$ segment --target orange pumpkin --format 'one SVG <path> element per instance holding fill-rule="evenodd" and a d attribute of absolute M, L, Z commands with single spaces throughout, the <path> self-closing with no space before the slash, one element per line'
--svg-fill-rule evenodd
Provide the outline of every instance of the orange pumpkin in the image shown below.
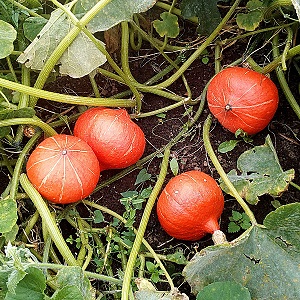
<path fill-rule="evenodd" d="M 262 74 L 251 70 L 239 67 L 230 67 L 221 71 L 213 78 L 209 84 L 207 92 L 208 105 L 211 112 L 225 128 L 234 133 L 240 128 L 245 132 L 250 135 L 254 134 L 264 129 L 269 123 L 273 117 L 277 109 L 279 100 L 277 87 L 269 78 Z"/>
<path fill-rule="evenodd" d="M 89 145 L 79 138 L 69 135 L 58 134 L 43 140 L 31 154 L 29 158 L 26 166 L 28 178 L 41 195 L 51 202 L 62 204 L 72 203 L 80 200 L 88 196 L 95 188 L 100 176 L 100 167 L 96 156 Z"/>
<path fill-rule="evenodd" d="M 219 229 L 218 219 L 222 213 L 224 206 L 224 197 L 220 188 L 215 180 L 210 176 L 200 171 L 194 170 L 180 174 L 174 177 L 169 181 L 159 197 L 157 204 L 157 213 L 159 221 L 164 230 L 171 236 L 178 239 L 194 241 L 200 239 L 209 233 L 212 234 Z"/>
<path fill-rule="evenodd" d="M 143 132 L 139 126 L 131 120 L 129 115 L 125 109 L 114 109 L 99 107 L 89 109 L 78 118 L 75 124 L 74 131 L 74 135 L 79 137 L 88 143 L 95 153 L 99 161 L 101 170 L 112 169 L 118 169 L 127 167 L 137 162 L 141 157 L 145 148 L 145 137 Z"/>

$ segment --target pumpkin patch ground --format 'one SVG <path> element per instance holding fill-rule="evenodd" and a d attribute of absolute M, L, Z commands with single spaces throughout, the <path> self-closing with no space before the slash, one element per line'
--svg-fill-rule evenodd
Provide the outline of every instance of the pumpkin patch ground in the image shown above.
<path fill-rule="evenodd" d="M 243 34 L 254 30 L 242 30 L 236 23 L 241 17 L 233 14 L 218 38 L 212 40 L 183 73 L 166 88 L 152 90 L 142 85 L 170 66 L 164 56 L 145 39 L 138 50 L 128 48 L 128 60 L 124 65 L 124 49 L 129 42 L 120 45 L 122 32 L 126 36 L 128 22 L 105 32 L 106 49 L 119 67 L 130 70 L 131 88 L 138 87 L 141 103 L 137 101 L 138 94 L 127 94 L 129 83 L 121 83 L 122 75 L 111 75 L 112 67 L 108 62 L 101 66 L 98 73 L 77 78 L 59 75 L 45 84 L 43 91 L 77 97 L 95 98 L 95 90 L 99 93 L 96 98 L 122 101 L 114 95 L 121 95 L 128 102 L 127 107 L 115 105 L 107 109 L 113 116 L 108 126 L 99 123 L 92 128 L 95 117 L 93 110 L 99 112 L 101 108 L 89 110 L 90 106 L 53 101 L 40 97 L 34 106 L 33 126 L 25 125 L 23 140 L 18 144 L 12 144 L 9 138 L 2 140 L 2 158 L 0 188 L 1 195 L 6 195 L 0 202 L 0 212 L 5 212 L 10 205 L 16 214 L 7 214 L 6 221 L 0 220 L 0 246 L 0 294 L 14 299 L 12 294 L 25 290 L 30 296 L 32 278 L 39 278 L 37 293 L 43 299 L 46 294 L 54 300 L 64 299 L 65 291 L 87 300 L 124 300 L 155 299 L 188 299 L 232 299 L 230 295 L 240 295 L 240 300 L 267 299 L 271 294 L 276 299 L 297 299 L 300 288 L 293 284 L 300 278 L 299 270 L 294 269 L 299 256 L 300 142 L 300 120 L 283 93 L 275 68 L 260 77 L 272 84 L 271 102 L 267 99 L 253 106 L 274 105 L 265 108 L 268 113 L 251 115 L 251 110 L 242 108 L 244 119 L 235 109 L 221 85 L 221 81 L 213 82 L 212 78 L 224 68 L 227 72 L 238 66 L 242 71 L 234 85 L 225 77 L 225 84 L 235 86 L 240 99 L 257 84 L 250 82 L 244 90 L 242 79 L 252 69 L 259 73 L 274 60 L 275 37 L 263 35 L 252 44 L 252 37 L 238 38 Z M 85 140 L 85 151 L 95 148 L 91 163 L 85 155 L 74 163 L 63 153 L 59 156 L 74 172 L 73 178 L 80 186 L 78 199 L 69 201 L 76 185 L 69 184 L 63 195 L 67 202 L 44 201 L 37 191 L 45 182 L 44 177 L 33 183 L 39 172 L 26 172 L 26 163 L 29 170 L 38 166 L 30 157 L 48 139 L 54 140 L 54 129 L 59 136 Z M 199 174 L 184 180 L 197 194 L 218 194 L 219 202 L 209 203 L 205 215 L 213 210 L 213 229 L 201 222 L 194 226 L 198 213 L 193 211 L 189 220 L 188 211 L 197 209 L 197 204 L 184 211 L 186 190 L 178 191 L 182 174 L 192 174 Z M 208 39 L 197 35 L 200 29 L 192 22 L 179 18 L 180 35 L 175 39 L 169 38 L 168 47 L 195 45 L 196 49 Z M 160 13 L 170 1 L 159 1 L 158 7 L 142 18 L 134 20 L 145 29 L 147 18 L 156 19 L 152 26 L 157 30 L 156 39 L 160 39 L 160 27 L 169 17 Z M 288 86 L 295 97 L 299 98 L 299 71 L 297 54 L 294 62 L 291 58 L 286 60 L 288 70 L 285 74 Z M 238 120 L 259 122 L 265 115 L 272 120 L 262 124 L 254 135 L 248 136 L 241 131 L 235 135 Z M 224 102 L 224 111 L 236 115 L 227 124 L 218 119 L 219 111 L 215 115 L 210 106 L 218 106 L 217 94 Z M 181 66 L 195 53 L 193 48 L 179 55 L 166 48 L 169 57 Z M 24 154 L 23 163 L 20 169 L 18 190 L 11 188 L 14 183 L 12 172 L 17 159 Z M 178 239 L 171 236 L 179 225 L 184 222 L 190 228 L 199 226 L 201 233 L 186 233 L 181 227 Z M 106 134 L 121 115 L 127 127 L 113 133 L 111 142 Z M 216 193 L 194 185 L 196 176 L 217 188 Z M 226 1 L 217 6 L 221 17 L 226 17 L 232 6 Z M 80 165 L 91 170 L 92 182 L 86 183 L 83 173 L 75 171 Z M 176 71 L 172 69 L 157 80 L 158 85 L 176 75 Z M 217 243 L 211 234 L 219 229 L 227 239 Z M 133 151 L 138 152 L 129 164 L 124 157 Z M 280 33 L 280 51 L 284 48 L 285 30 Z M 116 138 L 127 142 L 125 147 L 114 145 Z M 82 201 L 81 182 L 87 185 L 87 191 Z M 133 121 L 137 125 L 132 138 L 129 129 Z M 248 6 L 237 8 L 237 13 L 246 13 Z M 100 178 L 95 189 L 91 192 L 99 175 L 97 155 L 100 167 Z M 292 271 L 290 277 L 284 278 L 285 267 Z M 5 165 L 6 156 L 13 162 L 8 169 Z M 20 268 L 12 264 L 21 258 Z M 11 198 L 17 199 L 18 207 L 14 207 Z M 55 162 L 47 165 L 52 173 Z M 98 135 L 105 136 L 105 140 L 97 141 Z M 62 170 L 62 182 L 68 178 Z M 280 280 L 284 280 L 281 289 L 277 289 Z M 261 285 L 266 276 L 272 279 Z M 156 205 L 160 196 L 164 203 Z M 138 134 L 141 140 L 132 143 Z M 227 183 L 225 173 L 234 187 Z M 58 67 L 65 68 L 63 59 Z M 292 43 L 297 44 L 297 32 Z M 176 202 L 170 208 L 170 198 Z M 136 116 L 136 110 L 140 105 L 141 111 Z M 10 131 L 19 130 L 14 124 Z M 21 113 L 31 114 L 29 108 Z M 8 125 L 0 119 L 0 126 Z M 264 87 L 259 97 L 269 88 Z M 176 187 L 167 184 L 176 181 Z M 254 5 L 261 1 L 248 1 Z M 38 127 L 45 131 L 39 135 Z M 79 12 L 83 7 L 74 6 Z M 278 34 L 275 28 L 271 33 Z M 48 231 L 53 226 L 53 233 Z"/>

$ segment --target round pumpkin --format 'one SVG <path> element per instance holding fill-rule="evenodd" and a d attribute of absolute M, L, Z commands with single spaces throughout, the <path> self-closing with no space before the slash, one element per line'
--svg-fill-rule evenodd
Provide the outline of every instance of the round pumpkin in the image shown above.
<path fill-rule="evenodd" d="M 112 169 L 119 169 L 127 167 L 135 163 L 140 159 L 144 152 L 145 146 L 145 137 L 143 132 L 139 126 L 131 120 L 129 115 L 125 109 L 114 109 L 99 107 L 86 110 L 77 120 L 74 129 L 74 135 L 79 137 L 88 143 L 95 153 L 99 161 L 101 170 Z"/>
<path fill-rule="evenodd" d="M 157 213 L 159 221 L 164 230 L 171 236 L 178 239 L 194 241 L 200 239 L 209 233 L 212 234 L 219 229 L 218 220 L 223 211 L 224 205 L 224 196 L 217 182 L 210 176 L 200 171 L 192 170 L 173 177 L 167 184 L 163 190 L 157 202 Z"/>
<path fill-rule="evenodd" d="M 249 135 L 255 134 L 264 129 L 269 123 L 273 117 L 277 109 L 279 100 L 277 88 L 273 81 L 264 75 L 255 71 L 239 67 L 230 67 L 218 73 L 211 81 L 208 86 L 207 95 L 208 106 L 211 112 L 225 128 L 234 133 L 240 128 Z"/>
<path fill-rule="evenodd" d="M 31 182 L 44 198 L 54 203 L 65 204 L 76 202 L 88 196 L 95 188 L 100 176 L 100 170 L 99 163 L 96 156 L 89 145 L 84 141 L 77 137 L 69 135 L 59 134 L 54 136 L 47 138 L 41 142 L 29 157 L 26 167 L 28 177 Z"/>

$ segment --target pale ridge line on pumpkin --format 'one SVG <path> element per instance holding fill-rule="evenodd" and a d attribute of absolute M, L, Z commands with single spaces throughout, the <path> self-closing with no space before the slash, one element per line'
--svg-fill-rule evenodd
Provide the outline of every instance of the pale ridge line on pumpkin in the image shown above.
<path fill-rule="evenodd" d="M 257 107 L 263 106 L 263 105 L 272 103 L 275 99 L 270 99 L 270 100 L 260 103 L 248 106 L 234 106 L 231 108 L 238 109 L 247 109 Z"/>
<path fill-rule="evenodd" d="M 67 147 L 68 141 L 66 141 L 65 148 L 69 151 L 83 151 L 85 150 L 71 149 L 71 148 L 75 146 L 79 143 L 80 143 L 81 139 L 79 138 L 78 137 L 77 141 L 70 145 L 69 144 L 67 149 Z M 66 140 L 67 140 L 68 137 L 66 135 Z"/>
<path fill-rule="evenodd" d="M 257 86 L 257 83 L 256 83 L 253 85 L 240 96 L 239 98 L 232 100 L 232 102 L 230 102 L 230 105 L 233 106 L 235 102 L 236 103 L 237 101 L 241 101 L 239 100 L 244 97 L 248 92 L 256 86 Z"/>
<path fill-rule="evenodd" d="M 101 137 L 107 133 L 112 126 L 124 112 L 123 109 L 117 116 L 116 115 L 114 119 L 108 127 L 107 127 L 106 131 L 102 132 L 101 133 L 100 137 Z"/>
<path fill-rule="evenodd" d="M 38 161 L 31 165 L 28 169 L 29 170 L 35 166 L 36 165 L 40 163 L 42 163 L 50 159 L 52 159 L 60 155 L 59 153 L 58 153 L 54 155 L 46 158 L 44 159 L 42 159 Z"/>
<path fill-rule="evenodd" d="M 135 130 L 134 135 L 132 139 L 131 143 L 128 149 L 124 155 L 122 156 L 125 156 L 129 154 L 132 150 L 133 148 L 134 140 L 135 140 L 137 135 L 136 132 Z"/>
<path fill-rule="evenodd" d="M 62 158 L 61 155 L 58 160 L 56 162 L 52 167 L 46 176 L 45 176 L 41 182 L 40 186 L 39 184 L 39 189 L 41 188 L 43 184 L 45 184 L 49 177 L 56 167 Z"/>
<path fill-rule="evenodd" d="M 63 162 L 63 176 L 62 180 L 61 191 L 59 195 L 59 200 L 58 200 L 60 203 L 63 197 L 64 189 L 66 181 L 66 160 L 67 156 L 65 155 L 62 156 Z"/>
<path fill-rule="evenodd" d="M 233 112 L 232 111 L 233 115 L 235 115 L 240 121 L 241 119 L 241 122 L 247 126 L 252 127 L 250 128 L 257 129 L 253 126 L 252 126 L 246 122 L 238 115 Z M 263 118 L 262 120 L 264 120 Z"/>
<path fill-rule="evenodd" d="M 83 197 L 84 192 L 83 188 L 83 185 L 81 179 L 74 166 L 72 162 L 68 156 L 67 158 L 68 160 L 72 169 L 73 169 L 75 176 L 78 182 L 81 189 L 81 200 Z"/>

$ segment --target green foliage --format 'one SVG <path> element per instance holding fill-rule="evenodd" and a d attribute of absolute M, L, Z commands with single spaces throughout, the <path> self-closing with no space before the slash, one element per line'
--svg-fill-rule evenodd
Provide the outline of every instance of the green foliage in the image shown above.
<path fill-rule="evenodd" d="M 136 180 L 134 185 L 139 185 L 139 184 L 147 181 L 151 179 L 151 174 L 147 172 L 148 171 L 144 168 L 142 169 L 141 169 L 137 176 Z"/>
<path fill-rule="evenodd" d="M 228 300 L 251 300 L 251 296 L 248 289 L 242 286 L 242 285 L 235 282 L 227 281 L 223 281 L 225 282 L 215 282 L 208 285 L 201 290 L 198 294 L 196 300 L 213 300 L 217 299 Z"/>
<path fill-rule="evenodd" d="M 0 20 L 0 59 L 4 58 L 10 55 L 14 49 L 14 47 L 13 43 L 15 40 L 17 36 L 17 33 L 13 26 L 8 23 L 4 21 Z"/>
<path fill-rule="evenodd" d="M 159 282 L 160 278 L 160 276 L 164 274 L 164 272 L 160 269 L 158 265 L 153 263 L 147 260 L 146 265 L 147 270 L 151 275 L 150 279 L 151 277 L 152 282 L 156 283 Z"/>
<path fill-rule="evenodd" d="M 230 233 L 234 233 L 240 231 L 241 229 L 246 230 L 251 227 L 250 219 L 249 218 L 245 212 L 241 213 L 233 210 L 232 212 L 232 216 L 230 217 L 229 218 L 230 221 L 228 225 L 228 232 Z"/>
<path fill-rule="evenodd" d="M 179 34 L 179 30 L 178 17 L 175 15 L 167 12 L 163 12 L 160 16 L 162 20 L 155 20 L 153 21 L 153 25 L 156 30 L 161 37 L 165 37 L 164 36 L 172 38 L 176 38 Z"/>
<path fill-rule="evenodd" d="M 221 153 L 226 153 L 232 151 L 237 145 L 240 141 L 238 140 L 231 140 L 223 142 L 218 146 L 218 151 Z"/>
<path fill-rule="evenodd" d="M 142 204 L 148 199 L 152 190 L 151 186 L 144 189 L 140 192 L 135 191 L 128 191 L 121 193 L 122 197 L 119 201 L 124 205 L 125 209 L 125 213 L 124 211 L 123 216 L 127 221 L 126 226 L 131 227 L 135 221 L 136 213 L 136 211 L 141 209 L 142 208 Z"/>
<path fill-rule="evenodd" d="M 37 259 L 32 255 L 28 249 L 20 248 L 8 244 L 6 251 L 6 257 L 0 254 L 0 293 L 1 299 L 12 300 L 21 300 L 25 299 L 40 300 L 50 299 L 53 300 L 90 300 L 94 299 L 94 296 L 90 282 L 80 267 L 71 267 L 65 266 L 53 277 L 51 279 L 56 285 L 56 290 L 51 296 L 46 289 L 46 279 L 43 267 L 43 264 L 38 263 Z"/>
<path fill-rule="evenodd" d="M 178 175 L 179 169 L 179 165 L 177 160 L 174 156 L 170 161 L 170 168 L 174 176 Z"/>
<path fill-rule="evenodd" d="M 49 20 L 41 30 L 38 35 L 19 57 L 18 62 L 26 65 L 26 67 L 36 70 L 41 70 L 47 60 L 62 40 L 75 26 L 62 10 L 58 8 L 52 12 Z M 91 40 L 82 31 L 68 47 L 68 51 L 64 52 L 57 63 L 61 74 L 69 75 L 74 78 L 79 78 L 88 74 L 106 62 L 106 57 Z M 115 0 L 107 4 L 104 9 L 97 14 L 87 26 L 89 30 L 93 33 L 106 30 L 125 20 L 130 20 L 133 14 L 147 10 L 154 4 L 153 1 L 147 0 L 140 1 L 138 7 L 133 0 Z M 77 1 L 72 10 L 76 17 L 80 19 L 85 13 L 95 5 L 99 1 Z M 25 26 L 31 26 L 29 30 L 34 29 L 34 32 L 25 35 L 30 39 L 36 34 L 37 27 L 41 26 L 40 19 L 31 24 L 32 19 L 29 19 Z M 99 40 L 95 39 L 97 43 L 104 47 L 106 46 Z M 66 9 L 71 9 L 70 5 L 66 3 Z"/>
<path fill-rule="evenodd" d="M 249 1 L 248 1 L 246 6 L 247 10 L 247 13 L 239 13 L 237 16 L 236 20 L 239 27 L 248 31 L 254 31 L 259 25 L 264 18 L 264 9 L 265 7 L 263 1 L 257 0 L 251 0 Z"/>
<path fill-rule="evenodd" d="M 268 136 L 264 145 L 255 147 L 242 153 L 237 161 L 237 168 L 241 173 L 239 175 L 237 170 L 233 169 L 227 175 L 241 196 L 247 201 L 252 204 L 256 204 L 259 200 L 259 196 L 266 194 L 269 194 L 276 197 L 281 195 L 288 187 L 289 183 L 294 177 L 294 170 L 283 171 L 280 165 L 275 149 L 269 136 Z M 225 184 L 221 182 L 221 187 L 226 193 L 230 193 Z"/>
<path fill-rule="evenodd" d="M 0 216 L 1 214 L 0 223 L 0 233 L 7 233 L 11 231 L 16 223 L 18 217 L 17 214 L 17 204 L 15 200 L 10 198 L 6 198 L 8 199 L 1 200 L 0 203 Z"/>
<path fill-rule="evenodd" d="M 198 17 L 199 24 L 197 30 L 199 34 L 204 35 L 210 35 L 216 27 L 217 27 L 221 20 L 221 16 L 217 6 L 218 0 L 209 1 L 203 0 L 183 0 L 180 7 L 182 12 L 182 16 L 187 19 L 193 17 Z"/>
<path fill-rule="evenodd" d="M 274 299 L 298 299 L 300 295 L 299 285 L 300 273 L 297 262 L 300 260 L 300 245 L 299 232 L 300 220 L 299 216 L 300 212 L 300 203 L 289 204 L 282 206 L 267 216 L 264 221 L 264 227 L 257 225 L 252 227 L 242 236 L 231 243 L 226 245 L 211 246 L 204 249 L 197 253 L 184 269 L 184 276 L 193 289 L 194 293 L 202 291 L 204 287 L 213 282 L 232 281 L 239 283 L 245 287 L 250 291 L 251 297 L 260 300 L 265 299 L 269 299 L 271 294 Z"/>

